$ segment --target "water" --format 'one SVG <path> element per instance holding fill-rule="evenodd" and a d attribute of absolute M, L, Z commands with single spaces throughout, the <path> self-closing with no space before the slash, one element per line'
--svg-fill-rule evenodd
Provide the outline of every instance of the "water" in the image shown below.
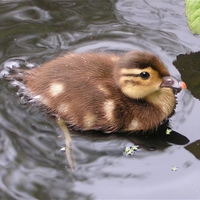
<path fill-rule="evenodd" d="M 71 172 L 64 152 L 59 150 L 65 145 L 62 133 L 56 125 L 54 119 L 43 113 L 37 105 L 24 102 L 17 94 L 17 89 L 12 86 L 4 79 L 0 79 L 0 124 L 1 128 L 0 141 L 0 199 L 28 200 L 43 199 L 47 200 L 86 199 L 100 199 L 169 198 L 191 199 L 200 197 L 199 183 L 200 173 L 200 159 L 199 134 L 200 126 L 198 121 L 200 110 L 200 103 L 188 90 L 178 93 L 178 103 L 175 114 L 170 120 L 171 127 L 178 133 L 167 137 L 160 136 L 150 137 L 124 137 L 105 135 L 101 136 L 91 133 L 82 137 L 80 133 L 73 132 L 73 146 L 76 159 L 76 172 Z M 154 0 L 150 1 L 116 0 L 103 0 L 99 1 L 81 0 L 68 1 L 38 0 L 4 1 L 0 1 L 0 61 L 1 73 L 9 73 L 7 68 L 23 66 L 33 67 L 68 51 L 81 52 L 90 50 L 107 51 L 127 51 L 135 49 L 148 50 L 158 55 L 168 67 L 171 74 L 179 78 L 181 77 L 177 69 L 173 66 L 173 62 L 179 54 L 194 52 L 200 50 L 200 41 L 199 36 L 193 36 L 187 26 L 184 10 L 184 2 L 180 0 Z M 139 144 L 140 149 L 131 156 L 124 155 L 124 148 L 134 144 Z M 172 171 L 172 167 L 177 167 L 176 171 Z"/>

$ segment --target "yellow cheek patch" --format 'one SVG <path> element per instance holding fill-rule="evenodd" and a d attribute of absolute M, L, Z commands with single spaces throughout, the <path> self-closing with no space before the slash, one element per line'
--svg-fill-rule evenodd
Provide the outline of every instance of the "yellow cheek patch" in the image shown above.
<path fill-rule="evenodd" d="M 148 67 L 143 69 L 135 68 L 134 69 L 132 68 L 128 69 L 124 68 L 120 71 L 119 85 L 123 93 L 130 97 L 135 99 L 142 98 L 149 95 L 149 94 L 153 93 L 158 90 L 162 81 L 162 80 L 158 72 L 150 67 Z M 140 75 L 142 72 L 146 72 L 150 75 L 147 79 L 143 79 Z"/>
<path fill-rule="evenodd" d="M 50 86 L 49 91 L 52 97 L 53 96 L 54 97 L 59 95 L 59 94 L 63 93 L 64 89 L 64 85 L 61 83 L 52 83 Z"/>
<path fill-rule="evenodd" d="M 141 85 L 146 85 L 161 84 L 161 80 L 162 81 L 158 72 L 150 67 L 148 67 L 144 69 L 135 68 L 133 69 L 127 69 L 125 68 L 121 69 L 120 73 L 121 77 L 120 81 L 121 83 L 123 82 L 132 81 L 134 86 L 134 82 L 137 83 L 139 83 Z M 139 76 L 142 72 L 146 72 L 150 74 L 149 78 L 145 79 L 141 79 L 143 78 Z"/>

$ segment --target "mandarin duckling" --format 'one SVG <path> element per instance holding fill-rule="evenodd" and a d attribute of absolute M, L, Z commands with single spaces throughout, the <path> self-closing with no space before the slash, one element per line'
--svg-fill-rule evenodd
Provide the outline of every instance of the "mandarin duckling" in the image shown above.
<path fill-rule="evenodd" d="M 158 126 L 172 114 L 176 103 L 173 88 L 178 89 L 183 89 L 187 87 L 184 83 L 171 76 L 160 59 L 149 52 L 133 51 L 121 55 L 117 55 L 109 53 L 79 53 L 81 54 L 70 53 L 52 60 L 39 67 L 28 70 L 24 70 L 18 77 L 26 86 L 30 96 L 43 104 L 50 112 L 63 119 L 69 127 L 79 130 L 98 130 L 106 133 L 120 131 L 124 132 L 128 131 L 145 131 L 157 128 Z"/>

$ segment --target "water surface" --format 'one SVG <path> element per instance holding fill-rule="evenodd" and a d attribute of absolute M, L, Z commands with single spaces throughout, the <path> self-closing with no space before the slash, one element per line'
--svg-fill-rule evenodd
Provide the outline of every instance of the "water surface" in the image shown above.
<path fill-rule="evenodd" d="M 177 133 L 167 137 L 160 136 L 150 137 L 120 137 L 116 135 L 112 137 L 105 135 L 101 137 L 92 133 L 83 138 L 75 131 L 73 137 L 73 146 L 76 159 L 76 172 L 71 172 L 64 152 L 59 150 L 64 146 L 64 138 L 59 136 L 63 134 L 56 125 L 54 119 L 43 113 L 37 105 L 27 104 L 25 99 L 21 99 L 17 94 L 17 89 L 1 78 L 0 91 L 0 123 L 1 127 L 0 142 L 0 199 L 30 200 L 41 199 L 49 200 L 82 199 L 132 199 L 141 198 L 176 199 L 174 198 L 187 199 L 199 198 L 200 158 L 199 134 L 200 126 L 199 122 L 200 102 L 187 90 L 178 94 L 178 103 L 175 114 L 170 120 L 171 127 Z M 99 1 L 81 0 L 68 1 L 38 0 L 4 1 L 0 1 L 0 65 L 1 75 L 8 72 L 7 67 L 30 67 L 41 64 L 68 51 L 83 52 L 91 50 L 124 52 L 136 49 L 150 51 L 158 55 L 166 65 L 172 75 L 181 78 L 180 73 L 172 63 L 178 55 L 193 52 L 200 50 L 200 36 L 193 36 L 187 26 L 184 10 L 184 2 L 180 0 L 140 1 L 126 0 L 103 0 Z M 131 156 L 125 156 L 123 152 L 125 147 L 134 145 L 139 143 L 140 149 Z M 177 168 L 176 172 L 172 170 L 173 166 Z"/>

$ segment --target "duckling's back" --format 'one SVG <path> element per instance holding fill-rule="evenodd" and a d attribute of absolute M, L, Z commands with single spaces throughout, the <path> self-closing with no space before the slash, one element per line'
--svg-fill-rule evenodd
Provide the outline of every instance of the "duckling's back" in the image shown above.
<path fill-rule="evenodd" d="M 62 118 L 71 126 L 78 129 L 85 130 L 94 129 L 98 130 L 115 131 L 119 129 L 121 125 L 113 122 L 114 117 L 112 112 L 113 112 L 115 105 L 113 98 L 120 99 L 119 95 L 120 93 L 118 87 L 115 85 L 113 77 L 113 69 L 118 58 L 116 55 L 108 54 L 107 55 L 95 53 L 89 53 L 85 54 L 68 54 L 62 57 L 59 57 L 51 61 L 46 63 L 40 67 L 29 70 L 26 71 L 23 80 L 33 98 L 37 98 L 43 104 L 52 112 L 57 114 Z"/>

